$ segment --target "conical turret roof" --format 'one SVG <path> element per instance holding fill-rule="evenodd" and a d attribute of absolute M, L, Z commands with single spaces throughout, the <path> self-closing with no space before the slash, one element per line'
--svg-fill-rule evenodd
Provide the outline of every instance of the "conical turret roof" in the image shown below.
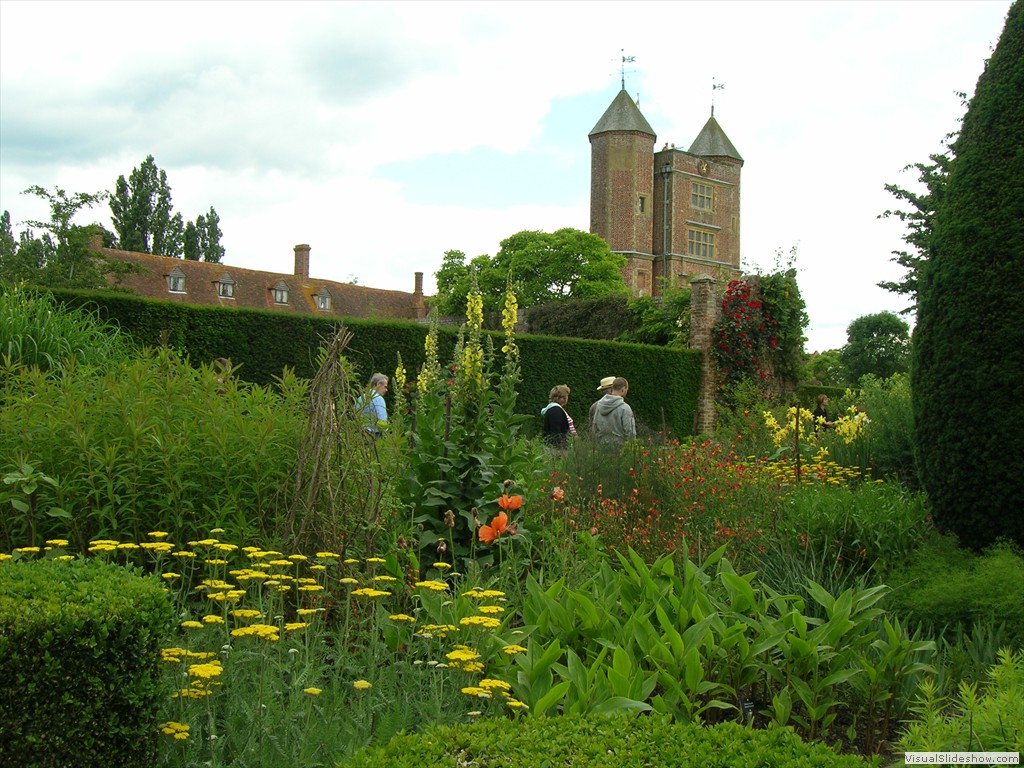
<path fill-rule="evenodd" d="M 742 163 L 743 159 L 725 133 L 712 114 L 703 128 L 688 150 L 690 154 L 709 157 L 728 157 L 738 160 Z"/>
<path fill-rule="evenodd" d="M 599 133 L 625 131 L 638 132 L 646 134 L 656 139 L 656 134 L 635 103 L 624 88 L 617 95 L 593 129 L 588 135 L 593 136 Z"/>

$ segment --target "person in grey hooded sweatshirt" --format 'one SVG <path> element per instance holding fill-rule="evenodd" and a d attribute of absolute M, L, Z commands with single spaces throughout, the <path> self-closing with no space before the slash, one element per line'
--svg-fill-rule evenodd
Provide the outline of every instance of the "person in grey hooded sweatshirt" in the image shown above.
<path fill-rule="evenodd" d="M 636 437 L 635 419 L 631 408 L 624 400 L 629 388 L 628 381 L 622 377 L 616 377 L 609 392 L 597 401 L 593 421 L 592 429 L 599 443 L 609 445 L 619 445 Z"/>

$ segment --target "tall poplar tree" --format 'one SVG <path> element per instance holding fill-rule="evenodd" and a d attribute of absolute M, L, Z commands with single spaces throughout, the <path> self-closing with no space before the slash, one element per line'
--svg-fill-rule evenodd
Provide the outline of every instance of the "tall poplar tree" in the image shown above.
<path fill-rule="evenodd" d="M 1019 0 L 1010 7 L 1002 35 L 977 84 L 954 149 L 944 193 L 937 202 L 928 257 L 921 269 L 917 326 L 914 333 L 912 375 L 915 434 L 920 473 L 939 527 L 957 534 L 963 544 L 979 549 L 1004 536 L 1024 545 L 1024 511 L 1020 505 L 1024 460 L 1024 329 L 1019 310 L 1024 292 L 1024 7 Z"/>
<path fill-rule="evenodd" d="M 171 190 L 167 180 L 166 172 L 158 168 L 152 155 L 148 155 L 140 166 L 134 169 L 127 180 L 123 175 L 118 178 L 109 204 L 120 247 L 125 250 L 157 254 L 181 258 L 183 249 L 183 221 L 181 215 L 172 213 Z"/>

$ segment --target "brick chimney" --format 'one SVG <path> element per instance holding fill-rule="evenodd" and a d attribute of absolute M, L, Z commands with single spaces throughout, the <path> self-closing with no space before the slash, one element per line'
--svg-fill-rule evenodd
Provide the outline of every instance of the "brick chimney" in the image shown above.
<path fill-rule="evenodd" d="M 294 254 L 295 260 L 294 275 L 301 283 L 307 283 L 309 279 L 309 262 L 310 246 L 307 244 L 299 244 L 294 246 Z"/>
<path fill-rule="evenodd" d="M 413 306 L 415 319 L 421 319 L 426 316 L 426 308 L 423 293 L 423 272 L 414 272 L 414 279 Z"/>

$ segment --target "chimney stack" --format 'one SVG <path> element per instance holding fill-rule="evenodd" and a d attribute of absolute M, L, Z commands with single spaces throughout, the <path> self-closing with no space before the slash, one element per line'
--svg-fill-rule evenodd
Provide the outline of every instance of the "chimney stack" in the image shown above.
<path fill-rule="evenodd" d="M 423 293 L 423 272 L 414 272 L 414 279 L 413 306 L 414 314 L 416 319 L 423 319 L 426 315 L 426 308 Z"/>
<path fill-rule="evenodd" d="M 295 262 L 294 273 L 296 278 L 303 283 L 308 283 L 309 277 L 309 262 L 310 246 L 307 244 L 299 244 L 294 246 L 294 254 Z"/>

